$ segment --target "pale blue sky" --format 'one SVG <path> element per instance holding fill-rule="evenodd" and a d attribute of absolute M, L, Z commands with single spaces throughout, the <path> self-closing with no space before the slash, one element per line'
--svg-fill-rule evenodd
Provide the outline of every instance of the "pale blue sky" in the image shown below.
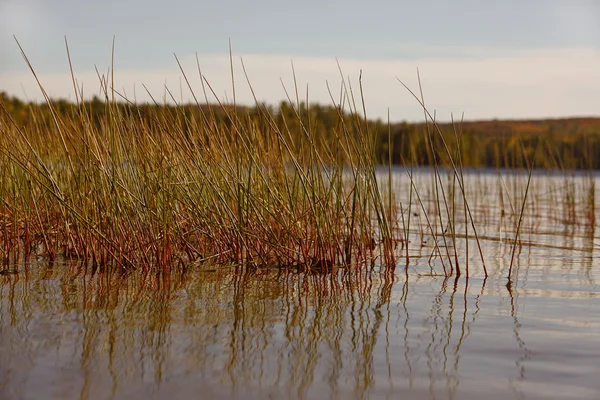
<path fill-rule="evenodd" d="M 73 98 L 63 36 L 67 36 L 77 77 L 87 95 L 99 93 L 94 65 L 104 72 L 109 67 L 112 36 L 116 36 L 115 64 L 118 81 L 114 86 L 132 96 L 144 101 L 143 83 L 158 97 L 163 96 L 165 84 L 184 99 L 190 98 L 185 90 L 180 90 L 179 73 L 172 53 L 177 53 L 191 75 L 195 73 L 194 53 L 198 53 L 203 72 L 222 98 L 232 98 L 228 74 L 228 39 L 232 41 L 237 71 L 242 56 L 260 100 L 275 103 L 286 97 L 279 80 L 281 76 L 289 91 L 291 83 L 290 60 L 294 62 L 303 97 L 308 84 L 310 101 L 330 103 L 325 81 L 339 88 L 336 57 L 345 73 L 356 84 L 359 71 L 363 70 L 368 112 L 371 116 L 384 118 L 389 107 L 392 119 L 418 120 L 423 113 L 396 81 L 396 76 L 415 88 L 417 66 L 421 71 L 427 102 L 443 118 L 464 112 L 467 118 L 500 118 L 555 117 L 574 115 L 600 115 L 600 2 L 592 1 L 358 1 L 305 0 L 300 2 L 272 1 L 170 1 L 0 0 L 0 90 L 31 99 L 41 99 L 12 36 L 18 38 L 51 96 Z M 239 82 L 238 99 L 251 104 L 249 91 Z M 243 82 L 241 71 L 235 78 Z"/>

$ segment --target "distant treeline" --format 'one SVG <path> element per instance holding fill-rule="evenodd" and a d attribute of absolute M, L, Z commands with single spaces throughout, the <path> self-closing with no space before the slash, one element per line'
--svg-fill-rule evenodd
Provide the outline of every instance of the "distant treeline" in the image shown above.
<path fill-rule="evenodd" d="M 251 107 L 239 106 L 234 110 L 233 106 L 185 104 L 181 106 L 148 104 L 134 105 L 123 101 L 110 105 L 131 118 L 138 118 L 148 125 L 159 123 L 155 120 L 161 116 L 178 121 L 176 128 L 193 135 L 201 134 L 203 127 L 219 125 L 225 133 L 236 123 L 249 124 L 266 136 L 276 123 L 278 129 L 289 133 L 290 137 L 300 143 L 309 136 L 319 144 L 325 145 L 343 130 L 359 135 L 367 131 L 372 142 L 373 156 L 381 163 L 405 164 L 424 165 L 450 165 L 450 159 L 467 167 L 520 168 L 528 166 L 535 153 L 535 168 L 570 169 L 600 169 L 600 118 L 579 118 L 536 120 L 506 120 L 478 121 L 432 124 L 403 122 L 388 124 L 380 120 L 366 120 L 358 113 L 343 111 L 334 106 L 311 105 L 307 107 L 304 103 L 299 106 L 283 102 L 277 106 L 261 105 Z M 48 104 L 26 103 L 1 91 L 0 96 L 0 111 L 9 115 L 19 127 L 26 128 L 31 125 L 51 127 L 54 120 Z M 76 118 L 86 115 L 94 124 L 102 125 L 108 112 L 107 102 L 96 97 L 79 106 L 65 100 L 52 101 L 54 111 L 62 117 Z"/>

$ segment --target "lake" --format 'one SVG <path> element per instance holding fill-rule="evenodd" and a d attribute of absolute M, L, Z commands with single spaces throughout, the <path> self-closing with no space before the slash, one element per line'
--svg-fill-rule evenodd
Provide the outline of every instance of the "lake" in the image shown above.
<path fill-rule="evenodd" d="M 465 190 L 479 239 L 479 247 L 453 174 L 442 170 L 438 184 L 430 169 L 421 168 L 413 170 L 413 186 L 404 169 L 396 168 L 393 175 L 393 196 L 398 210 L 404 210 L 404 227 L 398 214 L 398 229 L 409 232 L 408 263 L 406 248 L 399 243 L 395 275 L 380 272 L 376 250 L 371 263 L 357 270 L 334 269 L 331 273 L 288 271 L 265 267 L 240 271 L 234 266 L 201 266 L 173 269 L 170 273 L 97 269 L 79 260 L 62 258 L 53 263 L 40 256 L 7 267 L 0 277 L 0 399 L 40 399 L 286 398 L 535 399 L 600 399 L 600 266 L 595 204 L 600 186 L 595 174 L 570 172 L 535 172 L 529 191 L 512 268 L 513 242 L 528 179 L 527 172 L 465 170 Z M 444 277 L 444 268 L 455 268 L 457 260 L 463 275 Z M 454 205 L 438 201 L 442 188 L 448 199 L 454 189 Z M 381 169 L 381 193 L 387 193 L 386 170 Z M 485 279 L 480 248 L 489 275 Z"/>

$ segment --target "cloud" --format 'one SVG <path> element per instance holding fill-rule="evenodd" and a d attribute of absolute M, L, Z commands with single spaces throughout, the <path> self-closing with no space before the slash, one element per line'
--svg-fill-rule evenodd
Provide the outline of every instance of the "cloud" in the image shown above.
<path fill-rule="evenodd" d="M 284 87 L 292 98 L 296 97 L 292 61 L 300 99 L 318 103 L 331 104 L 328 85 L 335 99 L 339 99 L 342 79 L 349 79 L 357 104 L 360 104 L 359 74 L 362 69 L 362 83 L 368 116 L 386 120 L 389 107 L 391 120 L 422 120 L 423 113 L 418 104 L 396 79 L 401 80 L 418 92 L 417 69 L 419 69 L 427 106 L 442 120 L 448 120 L 451 112 L 457 117 L 464 111 L 466 119 L 512 118 L 535 118 L 598 115 L 600 111 L 600 80 L 596 78 L 600 67 L 600 51 L 583 48 L 567 48 L 511 53 L 504 51 L 496 55 L 487 50 L 481 57 L 432 57 L 410 60 L 370 60 L 340 59 L 341 74 L 335 59 L 327 58 L 250 54 L 234 57 L 236 101 L 243 104 L 254 104 L 253 96 L 243 72 L 242 61 L 258 100 L 274 104 L 286 98 Z M 178 100 L 190 101 L 191 95 L 175 62 L 172 68 L 150 68 L 137 70 L 115 69 L 115 88 L 132 100 L 149 101 L 143 83 L 158 102 L 169 98 L 164 89 L 166 85 Z M 218 98 L 223 101 L 232 101 L 233 95 L 228 55 L 218 54 L 198 55 L 201 70 Z M 41 95 L 30 72 L 0 72 L 0 90 L 23 97 L 25 92 L 29 99 L 41 100 Z M 39 74 L 42 84 L 51 97 L 74 98 L 70 74 L 66 70 L 64 74 Z M 179 58 L 193 89 L 199 99 L 203 97 L 195 56 Z M 88 97 L 99 93 L 99 80 L 95 71 L 75 71 L 76 78 Z"/>

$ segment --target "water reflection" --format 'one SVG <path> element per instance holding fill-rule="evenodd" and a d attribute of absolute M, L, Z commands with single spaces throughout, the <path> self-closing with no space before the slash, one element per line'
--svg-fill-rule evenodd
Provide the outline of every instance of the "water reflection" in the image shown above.
<path fill-rule="evenodd" d="M 600 356 L 597 349 L 600 321 L 595 310 L 597 264 L 589 257 L 573 260 L 560 260 L 548 267 L 549 258 L 538 258 L 539 249 L 522 248 L 511 287 L 506 285 L 507 258 L 490 259 L 490 280 L 430 276 L 427 255 L 413 258 L 410 273 L 396 276 L 339 271 L 328 274 L 293 273 L 272 269 L 258 269 L 241 272 L 231 268 L 177 269 L 168 274 L 92 268 L 76 261 L 53 265 L 41 260 L 19 266 L 20 274 L 0 276 L 0 398 L 77 398 L 218 397 L 352 398 L 409 396 L 413 398 L 452 398 L 507 397 L 544 398 L 540 383 L 550 380 L 555 387 L 571 385 L 576 370 L 578 390 L 570 392 L 573 398 L 597 398 L 597 367 L 590 355 Z M 561 366 L 552 376 L 546 376 L 548 365 Z M 569 368 L 570 373 L 560 374 L 560 368 Z"/>

